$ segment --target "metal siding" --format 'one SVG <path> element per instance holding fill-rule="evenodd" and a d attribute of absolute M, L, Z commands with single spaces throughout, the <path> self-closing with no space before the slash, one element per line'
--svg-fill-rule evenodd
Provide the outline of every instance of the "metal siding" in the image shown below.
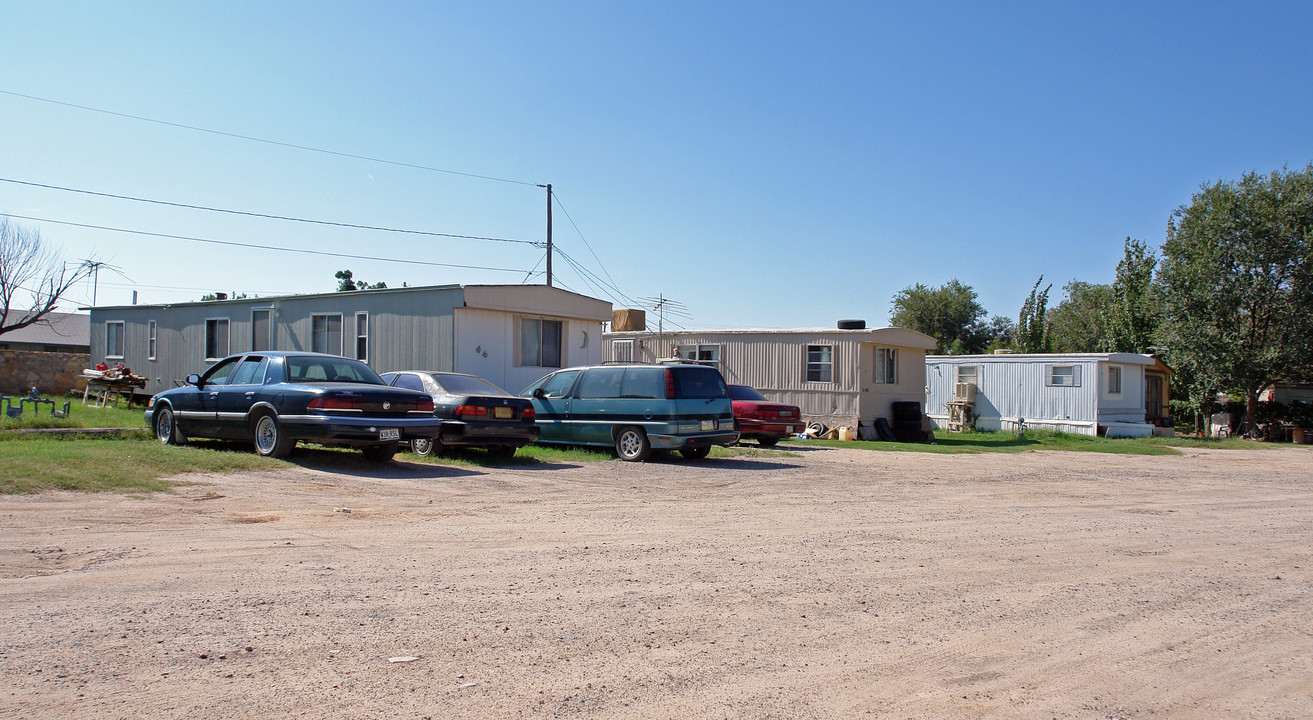
<path fill-rule="evenodd" d="M 873 389 L 869 354 L 873 357 L 873 332 L 783 332 L 777 331 L 722 333 L 703 331 L 677 331 L 662 333 L 628 333 L 604 337 L 603 357 L 610 361 L 614 340 L 633 339 L 635 361 L 647 361 L 668 358 L 674 345 L 717 344 L 721 346 L 721 370 L 729 383 L 753 386 L 769 399 L 798 406 L 807 417 L 847 423 L 870 422 L 877 416 L 889 417 L 891 402 L 904 400 L 922 402 L 925 396 L 924 349 L 887 344 L 878 346 L 896 348 L 898 352 L 897 384 Z M 831 345 L 834 349 L 833 383 L 815 383 L 805 381 L 807 345 Z"/>
<path fill-rule="evenodd" d="M 343 315 L 343 354 L 354 357 L 355 313 L 361 311 L 370 313 L 370 365 L 378 372 L 416 367 L 444 370 L 452 369 L 453 308 L 462 303 L 462 289 L 445 287 L 404 292 L 371 292 L 247 299 L 178 305 L 95 308 L 91 309 L 91 364 L 104 361 L 104 322 L 111 320 L 125 321 L 124 365 L 148 379 L 145 392 L 153 394 L 174 386 L 189 374 L 202 372 L 208 365 L 204 362 L 205 319 L 225 316 L 229 321 L 229 353 L 248 352 L 251 347 L 251 309 L 271 308 L 272 350 L 310 350 L 311 315 L 323 313 Z M 157 360 L 147 360 L 147 321 L 157 321 Z"/>
<path fill-rule="evenodd" d="M 1056 355 L 1051 358 L 997 359 L 993 356 L 967 356 L 927 360 L 927 414 L 947 415 L 945 403 L 953 399 L 957 365 L 974 365 L 980 367 L 975 409 L 980 418 L 1025 418 L 1029 420 L 1068 420 L 1078 422 L 1095 422 L 1098 418 L 1098 401 L 1100 382 L 1097 360 L 1087 358 L 1073 358 Z M 1072 365 L 1081 368 L 1081 385 L 1076 387 L 1047 387 L 1047 368 L 1052 365 Z"/>

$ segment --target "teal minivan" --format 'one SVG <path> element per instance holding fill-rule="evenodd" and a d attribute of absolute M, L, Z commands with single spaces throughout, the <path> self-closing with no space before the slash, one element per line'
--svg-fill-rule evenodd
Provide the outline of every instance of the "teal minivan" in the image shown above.
<path fill-rule="evenodd" d="M 530 385 L 521 395 L 531 399 L 540 429 L 539 443 L 612 446 L 621 460 L 642 463 L 655 450 L 679 450 L 684 457 L 695 459 L 707 457 L 712 445 L 730 445 L 738 440 L 730 394 L 724 379 L 716 368 L 693 364 L 617 364 L 562 369 Z"/>

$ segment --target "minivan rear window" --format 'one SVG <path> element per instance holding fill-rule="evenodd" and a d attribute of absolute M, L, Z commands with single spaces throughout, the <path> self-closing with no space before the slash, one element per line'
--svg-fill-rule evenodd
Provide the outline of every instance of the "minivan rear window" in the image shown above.
<path fill-rule="evenodd" d="M 665 378 L 665 368 L 628 368 L 625 372 L 621 393 L 624 398 L 658 399 L 666 397 Z"/>
<path fill-rule="evenodd" d="M 719 371 L 714 368 L 698 366 L 681 366 L 673 368 L 676 384 L 676 395 L 680 398 L 729 398 L 729 391 Z"/>
<path fill-rule="evenodd" d="M 620 397 L 621 385 L 624 372 L 624 368 L 595 368 L 588 370 L 579 386 L 576 397 L 583 398 L 613 398 Z"/>

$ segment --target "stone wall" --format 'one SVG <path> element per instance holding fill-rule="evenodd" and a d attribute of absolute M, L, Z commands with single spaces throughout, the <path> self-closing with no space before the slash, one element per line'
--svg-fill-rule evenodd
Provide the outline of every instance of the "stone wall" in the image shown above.
<path fill-rule="evenodd" d="M 88 353 L 20 351 L 14 350 L 0 350 L 0 394 L 25 396 L 35 385 L 43 396 L 56 396 L 75 390 L 80 392 L 86 386 L 79 379 L 83 369 L 89 367 L 90 357 Z"/>

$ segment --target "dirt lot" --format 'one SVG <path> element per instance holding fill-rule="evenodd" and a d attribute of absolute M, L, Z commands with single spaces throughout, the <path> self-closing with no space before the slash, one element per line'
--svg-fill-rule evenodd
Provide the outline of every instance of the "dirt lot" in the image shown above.
<path fill-rule="evenodd" d="M 1263 451 L 1191 451 L 1181 458 L 1067 453 L 943 456 L 814 448 L 789 457 L 688 462 L 560 464 L 491 471 L 401 463 L 374 475 L 305 470 L 200 477 L 201 483 L 147 498 L 63 493 L 0 499 L 0 716 L 34 718 L 404 717 L 759 718 L 1307 718 L 1313 716 L 1313 454 L 1301 447 Z"/>

